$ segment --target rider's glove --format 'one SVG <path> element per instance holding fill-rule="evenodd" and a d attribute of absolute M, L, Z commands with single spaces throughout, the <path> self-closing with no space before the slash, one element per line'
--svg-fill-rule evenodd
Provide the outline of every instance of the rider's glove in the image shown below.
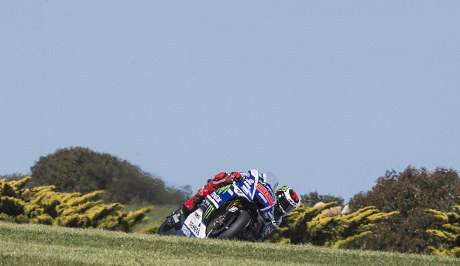
<path fill-rule="evenodd" d="M 235 182 L 239 182 L 245 179 L 244 178 L 239 172 L 232 172 L 230 175 L 230 176 L 233 180 Z"/>

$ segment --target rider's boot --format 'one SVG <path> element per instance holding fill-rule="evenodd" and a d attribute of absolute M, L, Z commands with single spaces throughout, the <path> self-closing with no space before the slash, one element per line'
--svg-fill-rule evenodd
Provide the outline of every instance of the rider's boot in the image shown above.
<path fill-rule="evenodd" d="M 182 210 L 185 215 L 186 216 L 198 208 L 198 207 L 202 202 L 207 195 L 209 194 L 208 190 L 206 186 L 204 186 L 198 191 L 199 192 L 190 199 L 184 203 L 181 207 Z"/>

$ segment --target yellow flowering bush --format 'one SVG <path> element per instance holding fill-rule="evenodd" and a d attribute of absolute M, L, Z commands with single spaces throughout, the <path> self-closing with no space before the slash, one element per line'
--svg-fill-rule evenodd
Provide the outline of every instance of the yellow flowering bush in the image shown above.
<path fill-rule="evenodd" d="M 336 202 L 332 202 L 317 207 L 305 208 L 301 205 L 287 217 L 283 221 L 282 225 L 277 229 L 267 241 L 280 243 L 309 244 L 338 248 L 346 248 L 356 240 L 368 234 L 372 233 L 372 227 L 378 222 L 387 218 L 392 215 L 398 212 L 383 213 L 374 207 L 366 207 L 352 213 L 345 215 L 329 216 L 327 212 L 322 212 L 336 204 Z"/>
<path fill-rule="evenodd" d="M 42 186 L 31 188 L 24 188 L 26 184 L 32 177 L 28 176 L 20 180 L 8 181 L 5 179 L 0 180 L 0 221 L 5 221 L 19 223 L 36 223 L 60 226 L 86 228 L 95 228 L 128 232 L 132 230 L 133 226 L 148 219 L 145 214 L 153 210 L 153 206 L 140 209 L 136 211 L 127 213 L 122 211 L 123 205 L 117 203 L 105 204 L 98 198 L 105 192 L 100 190 L 85 194 L 76 192 L 72 193 L 66 193 L 56 192 L 54 186 Z"/>

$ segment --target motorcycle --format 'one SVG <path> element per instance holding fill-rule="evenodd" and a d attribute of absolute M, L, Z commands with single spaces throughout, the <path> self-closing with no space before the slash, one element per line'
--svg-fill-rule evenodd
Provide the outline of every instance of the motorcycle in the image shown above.
<path fill-rule="evenodd" d="M 176 228 L 170 226 L 170 222 L 171 216 L 160 226 L 158 234 L 163 235 L 176 235 L 201 238 L 210 238 L 229 239 L 234 238 L 244 240 L 248 240 L 248 235 L 253 234 L 259 219 L 269 219 L 273 216 L 273 211 L 276 201 L 276 197 L 275 192 L 278 185 L 278 181 L 276 177 L 269 172 L 264 172 L 260 173 L 256 170 L 251 170 L 242 175 L 245 177 L 243 181 L 225 186 L 216 190 L 205 198 L 199 208 L 192 212 L 189 216 L 184 219 L 182 213 L 180 221 L 174 221 L 180 225 Z"/>

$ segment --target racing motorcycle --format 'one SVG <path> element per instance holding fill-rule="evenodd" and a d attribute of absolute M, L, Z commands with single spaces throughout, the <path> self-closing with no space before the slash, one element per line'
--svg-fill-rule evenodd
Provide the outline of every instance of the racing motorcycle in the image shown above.
<path fill-rule="evenodd" d="M 243 181 L 225 186 L 216 190 L 205 198 L 199 208 L 192 212 L 185 220 L 182 214 L 180 221 L 176 221 L 179 225 L 177 228 L 171 227 L 168 218 L 159 228 L 158 234 L 163 235 L 178 235 L 190 237 L 228 239 L 232 238 L 241 239 L 248 239 L 248 235 L 252 234 L 259 218 L 265 218 L 270 217 L 273 213 L 276 201 L 276 197 L 275 192 L 278 185 L 278 181 L 276 177 L 269 172 L 264 172 L 260 173 L 256 170 L 251 170 L 242 175 L 245 177 Z"/>

